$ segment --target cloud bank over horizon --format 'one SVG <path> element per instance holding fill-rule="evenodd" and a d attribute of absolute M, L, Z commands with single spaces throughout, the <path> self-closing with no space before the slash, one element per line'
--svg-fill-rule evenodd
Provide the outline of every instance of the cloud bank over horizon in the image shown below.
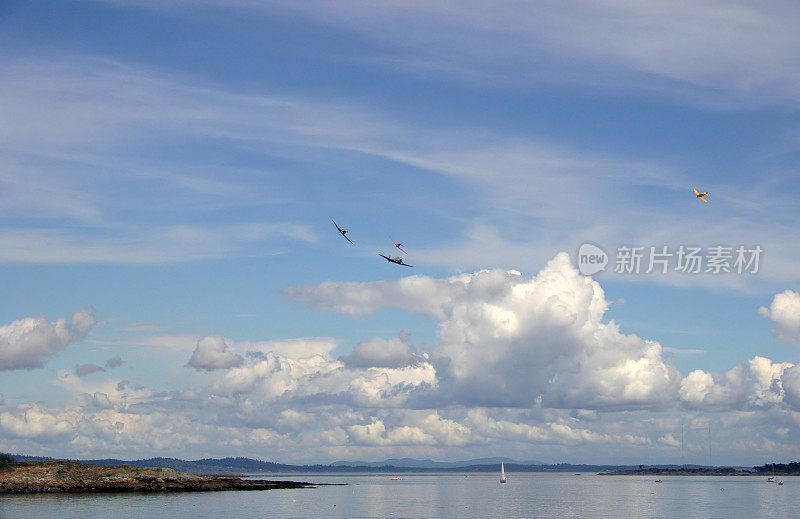
<path fill-rule="evenodd" d="M 111 377 L 100 365 L 88 364 L 60 372 L 55 382 L 73 397 L 62 407 L 26 402 L 0 402 L 0 429 L 7 438 L 0 447 L 48 453 L 66 449 L 86 457 L 135 453 L 139 456 L 247 453 L 290 461 L 285 453 L 302 451 L 294 461 L 315 461 L 357 457 L 373 459 L 392 456 L 466 456 L 491 444 L 507 445 L 533 456 L 551 447 L 577 461 L 604 461 L 592 455 L 592 444 L 627 445 L 631 452 L 655 452 L 664 459 L 674 455 L 680 428 L 726 427 L 719 440 L 733 443 L 741 456 L 747 456 L 745 446 L 763 439 L 768 448 L 787 447 L 800 433 L 796 419 L 800 406 L 800 365 L 755 357 L 720 374 L 697 369 L 683 376 L 665 356 L 659 342 L 620 332 L 619 325 L 604 318 L 610 304 L 599 282 L 578 272 L 565 252 L 556 256 L 535 276 L 497 269 L 440 278 L 419 275 L 378 282 L 331 282 L 285 289 L 284 296 L 356 319 L 388 306 L 436 318 L 438 322 L 435 342 L 422 352 L 405 333 L 389 339 L 378 337 L 357 343 L 350 353 L 334 358 L 335 339 L 315 338 L 252 342 L 231 340 L 219 335 L 202 336 L 183 363 L 196 372 L 194 385 L 164 392 Z M 53 345 L 64 348 L 66 339 L 80 340 L 95 323 L 91 314 L 78 312 L 71 323 L 21 320 L 1 330 L 36 326 L 72 331 Z M 685 449 L 701 456 L 705 446 L 692 435 Z M 778 294 L 774 313 L 788 319 Z M 105 367 L 119 367 L 123 360 L 113 356 Z M 171 348 L 153 350 L 174 353 Z"/>

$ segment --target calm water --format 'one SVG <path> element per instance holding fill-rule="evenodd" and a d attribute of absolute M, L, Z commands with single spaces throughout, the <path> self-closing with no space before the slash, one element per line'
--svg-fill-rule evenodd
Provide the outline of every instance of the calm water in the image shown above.
<path fill-rule="evenodd" d="M 323 475 L 259 476 L 265 479 L 285 479 L 329 483 L 347 482 L 348 486 L 244 492 L 219 492 L 167 494 L 0 496 L 0 518 L 126 518 L 130 517 L 211 518 L 265 517 L 276 518 L 319 517 L 346 518 L 426 518 L 623 517 L 760 517 L 800 517 L 800 478 L 786 477 L 783 486 L 767 483 L 760 477 L 663 477 L 663 483 L 655 483 L 653 478 L 630 476 L 609 476 L 531 473 L 521 474 L 509 473 L 507 484 L 501 485 L 497 474 L 443 475 L 405 474 L 397 481 L 386 475 Z"/>

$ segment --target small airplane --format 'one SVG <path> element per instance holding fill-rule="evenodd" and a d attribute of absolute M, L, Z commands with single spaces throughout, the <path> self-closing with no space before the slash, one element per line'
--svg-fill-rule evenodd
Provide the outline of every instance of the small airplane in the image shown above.
<path fill-rule="evenodd" d="M 402 258 L 398 256 L 393 258 L 394 257 L 387 256 L 379 253 L 379 255 L 388 261 L 396 264 L 409 267 L 413 267 L 414 266 L 404 263 L 404 262 Z"/>
<path fill-rule="evenodd" d="M 697 189 L 694 189 L 694 191 L 696 195 L 697 198 L 705 202 L 708 202 L 705 197 L 709 195 L 709 193 L 704 191 L 705 192 L 700 193 Z"/>
<path fill-rule="evenodd" d="M 390 239 L 396 248 L 403 252 L 405 254 L 407 254 L 407 252 L 402 249 L 402 242 L 394 242 L 390 235 Z"/>
<path fill-rule="evenodd" d="M 350 240 L 346 235 L 348 231 L 343 229 L 337 225 L 333 219 L 332 221 L 341 235 L 349 242 L 353 244 L 352 240 Z"/>

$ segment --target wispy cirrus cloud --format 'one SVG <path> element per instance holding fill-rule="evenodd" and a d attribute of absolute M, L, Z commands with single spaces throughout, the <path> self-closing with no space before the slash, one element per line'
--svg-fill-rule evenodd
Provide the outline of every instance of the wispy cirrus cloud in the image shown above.
<path fill-rule="evenodd" d="M 296 210 L 294 221 L 255 219 L 241 209 L 271 196 L 247 187 L 264 174 L 252 168 L 185 168 L 192 157 L 175 155 L 176 171 L 153 165 L 156 160 L 140 147 L 195 138 L 213 147 L 222 143 L 246 153 L 263 153 L 298 159 L 344 152 L 360 158 L 379 158 L 404 168 L 426 171 L 452 182 L 461 201 L 481 209 L 461 218 L 463 234 L 417 247 L 417 255 L 425 263 L 455 270 L 491 266 L 538 267 L 558 251 L 571 250 L 587 239 L 611 248 L 624 244 L 648 246 L 693 244 L 762 245 L 767 254 L 759 277 L 772 280 L 794 279 L 793 260 L 799 253 L 790 223 L 797 210 L 792 197 L 771 179 L 730 184 L 715 190 L 714 211 L 693 204 L 690 187 L 697 181 L 682 165 L 581 149 L 569 143 L 467 127 L 456 128 L 403 119 L 345 100 L 321 100 L 264 93 L 245 93 L 202 84 L 181 75 L 87 56 L 70 55 L 31 62 L 9 61 L 10 80 L 0 86 L 7 111 L 0 111 L 0 122 L 28 121 L 25 129 L 0 135 L 10 153 L 10 162 L 0 162 L 0 176 L 17 192 L 35 197 L 39 185 L 56 185 L 30 209 L 8 198 L 1 203 L 17 214 L 17 222 L 0 229 L 0 257 L 10 261 L 152 263 L 281 253 L 297 243 L 313 243 L 317 234 L 302 221 L 305 195 L 295 189 L 282 200 Z M 31 181 L 10 172 L 21 165 L 33 172 Z M 652 277 L 652 282 L 681 282 L 674 277 Z M 754 202 L 754 197 L 770 199 L 769 207 Z M 119 191 L 132 192 L 130 197 L 108 196 Z M 52 162 L 67 169 L 54 174 Z M 137 157 L 124 149 L 133 142 Z M 72 225 L 64 225 L 57 217 L 67 216 Z M 763 224 L 767 215 L 780 223 Z M 750 283 L 737 278 L 730 286 Z M 658 203 L 652 203 L 651 193 L 658 193 Z M 309 181 L 323 179 L 310 172 Z M 66 186 L 62 197 L 57 186 Z"/>
<path fill-rule="evenodd" d="M 366 62 L 374 66 L 398 69 L 424 76 L 437 76 L 448 81 L 473 82 L 492 88 L 512 88 L 568 84 L 659 97 L 681 104 L 692 104 L 714 109 L 738 109 L 772 105 L 796 106 L 800 61 L 795 50 L 800 43 L 800 16 L 791 0 L 774 0 L 757 4 L 739 1 L 714 2 L 706 0 L 679 6 L 665 0 L 643 4 L 624 1 L 585 0 L 568 3 L 532 3 L 519 0 L 492 6 L 478 1 L 447 3 L 349 0 L 343 3 L 273 1 L 256 3 L 245 0 L 234 2 L 204 1 L 202 7 L 274 17 L 302 16 L 341 31 L 358 35 L 374 43 L 372 52 L 336 58 Z M 182 4 L 140 0 L 131 5 L 160 10 L 174 10 Z"/>

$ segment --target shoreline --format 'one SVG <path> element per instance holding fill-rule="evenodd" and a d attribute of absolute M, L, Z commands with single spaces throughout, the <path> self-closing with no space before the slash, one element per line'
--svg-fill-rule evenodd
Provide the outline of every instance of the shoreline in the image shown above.
<path fill-rule="evenodd" d="M 601 472 L 596 475 L 605 476 L 639 476 L 643 477 L 664 476 L 722 476 L 769 477 L 771 474 L 747 471 L 739 469 L 726 468 L 716 469 L 656 469 L 636 470 L 624 470 L 605 472 Z M 786 477 L 792 476 L 797 474 L 780 474 L 776 473 L 775 476 Z"/>
<path fill-rule="evenodd" d="M 100 466 L 85 463 L 66 461 L 48 461 L 44 462 L 26 462 L 18 463 L 0 470 L 0 494 L 82 493 L 181 492 L 197 492 L 243 490 L 266 490 L 296 488 L 313 488 L 318 485 L 308 482 L 257 480 L 247 480 L 233 476 L 198 475 L 166 468 L 150 468 L 121 465 Z"/>

